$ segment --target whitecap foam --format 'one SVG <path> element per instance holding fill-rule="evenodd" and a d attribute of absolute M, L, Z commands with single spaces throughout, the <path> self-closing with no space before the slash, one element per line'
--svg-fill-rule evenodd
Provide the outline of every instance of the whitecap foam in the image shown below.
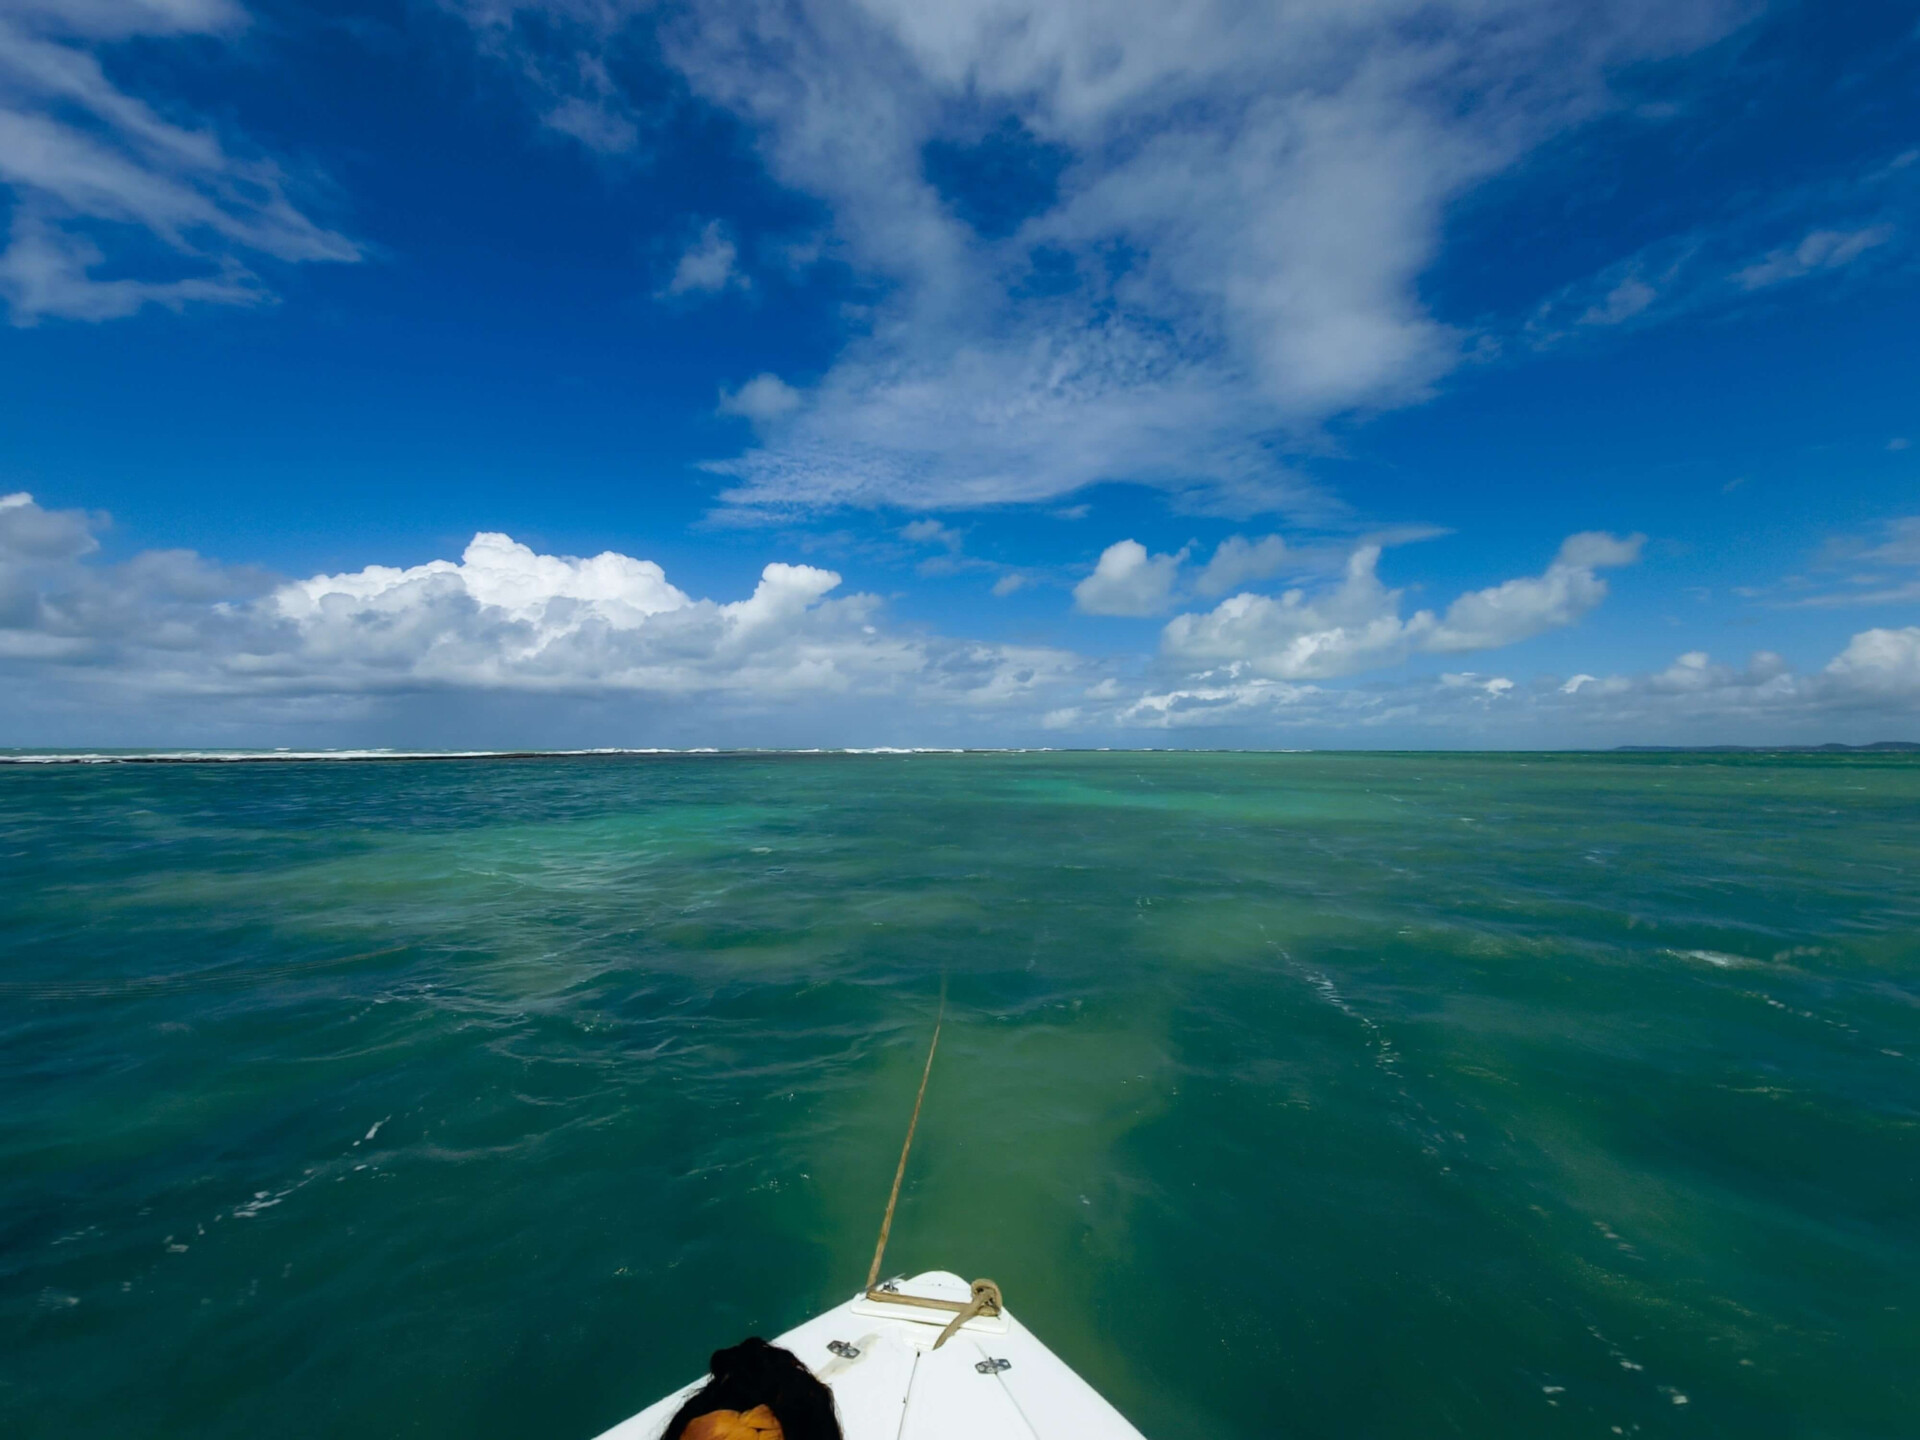
<path fill-rule="evenodd" d="M 1719 968 L 1741 968 L 1754 964 L 1754 961 L 1747 957 L 1705 949 L 1689 949 L 1683 950 L 1669 949 L 1662 952 L 1677 958 L 1699 961 Z"/>

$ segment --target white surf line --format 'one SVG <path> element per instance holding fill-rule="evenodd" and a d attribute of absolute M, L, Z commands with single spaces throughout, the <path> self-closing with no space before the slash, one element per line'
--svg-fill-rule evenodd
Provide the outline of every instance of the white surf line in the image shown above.
<path fill-rule="evenodd" d="M 311 750 L 188 750 L 168 751 L 0 753 L 0 765 L 242 764 L 389 761 L 426 761 L 678 756 L 841 756 L 890 757 L 932 755 L 999 755 L 1057 753 L 1049 747 L 843 747 L 839 748 L 597 747 L 584 749 L 527 749 L 444 751 L 372 749 Z"/>

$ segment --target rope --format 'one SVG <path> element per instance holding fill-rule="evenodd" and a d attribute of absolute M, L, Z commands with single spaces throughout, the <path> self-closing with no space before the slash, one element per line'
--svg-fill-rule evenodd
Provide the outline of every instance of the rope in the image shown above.
<path fill-rule="evenodd" d="M 956 1312 L 931 1347 L 937 1350 L 970 1320 L 982 1315 L 999 1316 L 1004 1305 L 999 1287 L 990 1278 L 972 1281 L 970 1302 L 964 1304 L 877 1288 L 892 1224 L 944 1020 L 948 989 L 947 976 L 943 969 L 939 1007 L 925 1065 L 882 1221 L 865 1289 L 867 1300 Z"/>
<path fill-rule="evenodd" d="M 931 1349 L 938 1350 L 969 1320 L 983 1314 L 998 1315 L 1002 1307 L 1002 1296 L 996 1283 L 989 1279 L 977 1279 L 971 1284 L 972 1302 L 953 1317 L 935 1341 Z"/>
<path fill-rule="evenodd" d="M 947 977 L 943 970 L 939 1008 L 923 1074 L 881 1224 L 877 1243 L 865 1287 L 870 1291 L 877 1285 L 895 1211 L 939 1039 L 947 1001 Z"/>

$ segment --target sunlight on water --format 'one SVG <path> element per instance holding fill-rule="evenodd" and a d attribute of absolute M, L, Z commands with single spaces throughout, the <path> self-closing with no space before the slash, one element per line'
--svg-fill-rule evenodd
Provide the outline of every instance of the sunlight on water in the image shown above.
<path fill-rule="evenodd" d="M 788 1326 L 851 1292 L 863 1275 L 944 970 L 953 1002 L 889 1261 L 995 1277 L 1017 1313 L 1152 1436 L 1907 1436 L 1920 1409 L 1920 877 L 1920 763 L 1898 757 L 1039 755 L 595 758 L 424 763 L 0 769 L 0 1431 L 10 1436 L 589 1436 L 698 1372 L 715 1344 Z"/>

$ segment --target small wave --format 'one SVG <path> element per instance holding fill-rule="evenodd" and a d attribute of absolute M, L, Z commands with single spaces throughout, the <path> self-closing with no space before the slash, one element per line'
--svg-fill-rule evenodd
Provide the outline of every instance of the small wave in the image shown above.
<path fill-rule="evenodd" d="M 1757 963 L 1747 957 L 1705 949 L 1666 949 L 1662 953 L 1678 958 L 1698 961 L 1720 968 L 1742 968 Z"/>

